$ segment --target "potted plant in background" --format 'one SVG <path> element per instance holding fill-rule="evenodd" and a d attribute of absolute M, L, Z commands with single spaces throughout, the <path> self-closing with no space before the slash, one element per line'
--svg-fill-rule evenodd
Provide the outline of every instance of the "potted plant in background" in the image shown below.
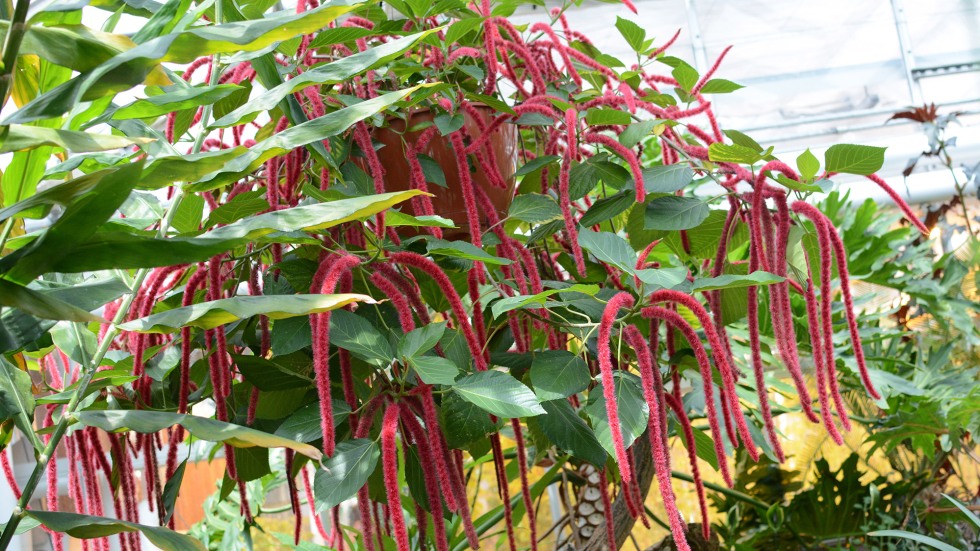
<path fill-rule="evenodd" d="M 510 549 L 538 546 L 537 502 L 551 484 L 561 489 L 569 545 L 579 549 L 621 546 L 635 522 L 650 523 L 643 505 L 655 474 L 676 546 L 685 550 L 687 528 L 674 503 L 667 438 L 672 428 L 685 443 L 704 517 L 707 513 L 699 469 L 710 464 L 731 484 L 726 445 L 783 459 L 767 394 L 773 368 L 786 366 L 806 415 L 837 439 L 849 425 L 838 388 L 855 379 L 874 397 L 853 315 L 844 247 L 826 216 L 803 200 L 837 171 L 871 175 L 882 165 L 880 148 L 832 146 L 823 163 L 805 153 L 792 168 L 743 133 L 721 130 L 707 97 L 740 87 L 714 75 L 722 58 L 702 75 L 635 24 L 621 18 L 616 26 L 639 60 L 631 67 L 603 54 L 555 9 L 549 21 L 519 27 L 484 4 L 389 2 L 406 19 L 391 20 L 375 3 L 300 3 L 295 13 L 263 15 L 262 5 L 226 2 L 193 12 L 176 0 L 157 10 L 122 53 L 102 51 L 85 65 L 38 39 L 23 44 L 45 64 L 76 69 L 17 97 L 20 108 L 6 118 L 5 151 L 37 151 L 51 146 L 82 153 L 136 145 L 142 149 L 72 157 L 46 173 L 65 182 L 35 194 L 41 174 L 23 173 L 19 202 L 4 203 L 4 244 L 15 250 L 0 260 L 7 318 L 21 326 L 4 355 L 39 372 L 54 395 L 34 401 L 22 370 L 4 362 L 8 393 L 19 400 L 7 413 L 38 452 L 38 465 L 1 540 L 8 543 L 23 518 L 106 546 L 105 535 L 119 532 L 126 548 L 138 548 L 137 530 L 165 549 L 200 545 L 172 531 L 138 524 L 132 454 L 143 455 L 147 498 L 162 525 L 171 524 L 188 436 L 213 443 L 229 466 L 219 497 L 235 494 L 244 532 L 260 526 L 262 503 L 249 501 L 249 487 L 273 477 L 269 448 L 285 448 L 282 467 L 300 542 L 302 493 L 315 510 L 332 514 L 331 546 L 369 549 L 472 548 L 501 524 Z M 62 442 L 81 471 L 72 478 L 75 513 L 26 510 Z M 123 297 L 113 279 L 96 279 L 102 293 L 68 304 L 60 285 L 81 281 L 73 274 L 136 269 Z M 473 519 L 469 478 L 491 468 L 501 504 Z M 10 238 L 18 219 L 57 206 L 65 213 L 41 232 Z M 117 521 L 101 520 L 104 532 L 83 528 L 104 513 L 98 499 L 100 477 L 120 480 L 111 490 Z M 39 19 L 33 33 L 60 32 L 80 47 L 101 43 L 90 35 L 58 26 L 66 15 Z M 119 107 L 104 98 L 144 82 L 147 97 Z M 818 411 L 799 363 L 801 350 L 814 358 Z M 357 496 L 357 530 L 342 527 L 338 504 Z M 851 341 L 834 349 L 834 323 L 846 324 Z M 714 199 L 695 193 L 708 181 L 722 186 Z M 31 438 L 36 405 L 47 434 Z M 167 83 L 165 62 L 189 64 Z M 840 373 L 837 360 L 845 351 L 857 369 Z M 214 420 L 190 414 L 205 404 L 214 404 Z M 589 490 L 572 505 L 570 479 Z M 96 325 L 88 312 L 104 304 L 106 323 Z M 83 132 L 108 123 L 120 136 Z M 691 427 L 691 417 L 705 417 L 710 431 Z M 48 318 L 68 320 L 48 333 Z M 148 192 L 168 187 L 167 202 Z M 834 316 L 839 291 L 845 308 Z"/>

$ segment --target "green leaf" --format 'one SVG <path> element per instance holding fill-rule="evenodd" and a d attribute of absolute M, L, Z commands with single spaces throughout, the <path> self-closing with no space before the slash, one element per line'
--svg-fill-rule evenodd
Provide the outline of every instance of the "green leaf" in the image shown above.
<path fill-rule="evenodd" d="M 28 532 L 40 526 L 42 524 L 35 519 L 30 517 L 24 517 L 18 525 L 13 535 L 20 535 Z M 0 531 L 6 530 L 7 523 L 0 523 Z"/>
<path fill-rule="evenodd" d="M 644 397 L 638 376 L 620 371 L 615 373 L 614 386 L 616 395 L 624 444 L 628 448 L 646 430 L 649 413 L 649 409 Z M 592 422 L 595 434 L 604 449 L 611 455 L 615 456 L 615 449 L 612 442 L 612 436 L 607 416 L 604 397 L 602 392 L 591 392 L 585 409 Z"/>
<path fill-rule="evenodd" d="M 138 100 L 126 106 L 119 108 L 113 113 L 112 118 L 118 120 L 131 119 L 154 118 L 173 112 L 213 104 L 235 92 L 242 90 L 242 86 L 231 84 L 220 84 L 215 86 L 203 86 L 186 88 Z"/>
<path fill-rule="evenodd" d="M 444 394 L 441 404 L 441 422 L 447 441 L 447 445 L 451 448 L 461 448 L 473 442 L 485 439 L 487 435 L 497 431 L 498 427 L 491 420 L 485 410 L 461 398 L 454 393 Z"/>
<path fill-rule="evenodd" d="M 419 328 L 413 330 L 403 335 L 398 345 L 398 356 L 402 358 L 412 358 L 421 355 L 430 350 L 438 344 L 445 331 L 446 325 L 443 321 L 442 323 L 431 323 Z"/>
<path fill-rule="evenodd" d="M 631 190 L 625 190 L 610 196 L 602 198 L 594 202 L 579 222 L 583 227 L 591 227 L 614 218 L 629 209 L 636 201 L 635 196 L 635 192 Z"/>
<path fill-rule="evenodd" d="M 749 136 L 737 130 L 724 130 L 723 133 L 736 145 L 751 149 L 753 151 L 762 153 L 764 149 L 759 143 Z"/>
<path fill-rule="evenodd" d="M 695 452 L 697 457 L 709 464 L 717 471 L 719 468 L 718 459 L 715 451 L 713 439 L 701 429 L 693 429 Z M 685 445 L 687 444 L 685 440 Z"/>
<path fill-rule="evenodd" d="M 722 289 L 728 289 L 764 285 L 769 285 L 782 282 L 786 278 L 764 271 L 756 271 L 746 275 L 727 274 L 716 277 L 700 278 L 694 280 L 693 287 L 693 291 L 700 292 Z"/>
<path fill-rule="evenodd" d="M 442 136 L 448 136 L 462 128 L 465 122 L 465 119 L 462 113 L 451 114 L 449 113 L 440 113 L 434 117 L 433 122 Z"/>
<path fill-rule="evenodd" d="M 689 92 L 697 83 L 700 77 L 696 69 L 684 61 L 678 58 L 669 56 L 660 58 L 659 61 L 667 64 L 673 68 L 672 75 L 682 90 Z"/>
<path fill-rule="evenodd" d="M 484 23 L 484 17 L 468 17 L 457 21 L 447 28 L 444 41 L 447 44 L 454 44 L 458 43 L 460 39 L 477 29 Z"/>
<path fill-rule="evenodd" d="M 73 248 L 75 254 L 46 259 L 55 264 L 44 271 L 57 271 L 67 273 L 92 271 L 105 269 L 151 267 L 203 261 L 215 255 L 249 243 L 286 242 L 283 235 L 295 232 L 313 232 L 371 216 L 420 193 L 416 190 L 358 197 L 292 208 L 253 216 L 194 237 L 176 237 L 160 239 L 117 232 L 103 232 Z"/>
<path fill-rule="evenodd" d="M 339 310 L 331 315 L 329 333 L 331 343 L 350 352 L 357 357 L 367 362 L 380 367 L 385 367 L 394 359 L 395 353 L 387 339 L 365 318 L 344 310 Z"/>
<path fill-rule="evenodd" d="M 341 58 L 336 61 L 318 66 L 266 91 L 261 91 L 258 96 L 213 123 L 211 128 L 220 128 L 233 126 L 252 120 L 256 114 L 272 110 L 287 96 L 313 85 L 334 84 L 349 80 L 355 76 L 377 67 L 401 55 L 426 37 L 440 29 L 432 29 L 423 32 L 400 38 L 355 54 Z"/>
<path fill-rule="evenodd" d="M 27 516 L 34 519 L 55 532 L 65 533 L 74 538 L 87 539 L 103 537 L 126 532 L 141 532 L 152 544 L 165 551 L 179 551 L 198 550 L 202 551 L 206 549 L 196 538 L 164 528 L 148 526 L 114 519 L 62 512 L 49 512 L 32 510 L 25 512 Z"/>
<path fill-rule="evenodd" d="M 619 109 L 603 108 L 593 108 L 586 111 L 586 122 L 590 125 L 627 125 L 631 123 L 632 119 L 630 113 Z"/>
<path fill-rule="evenodd" d="M 303 353 L 277 355 L 271 359 L 267 359 L 261 356 L 232 354 L 232 358 L 236 367 L 246 380 L 260 390 L 269 392 L 287 390 L 299 388 L 309 388 L 313 382 L 310 374 L 312 370 L 312 361 L 308 355 Z M 308 326 L 310 320 L 300 317 L 299 319 Z"/>
<path fill-rule="evenodd" d="M 637 270 L 633 274 L 645 285 L 644 290 L 647 293 L 651 293 L 659 289 L 672 289 L 687 282 L 687 278 L 688 272 L 686 267 L 679 267 L 675 268 L 653 268 Z"/>
<path fill-rule="evenodd" d="M 543 401 L 542 406 L 548 414 L 535 418 L 545 435 L 561 449 L 596 466 L 601 466 L 605 464 L 607 454 L 591 429 L 583 419 L 579 417 L 566 400 Z"/>
<path fill-rule="evenodd" d="M 455 383 L 456 378 L 459 374 L 459 370 L 455 363 L 449 359 L 437 356 L 416 356 L 409 359 L 409 363 L 423 382 L 429 384 L 451 385 Z"/>
<path fill-rule="evenodd" d="M 862 145 L 840 144 L 835 144 L 828 149 L 825 154 L 825 164 L 827 172 L 836 173 L 844 173 L 860 175 L 870 175 L 880 170 L 884 162 L 885 148 Z"/>
<path fill-rule="evenodd" d="M 20 55 L 35 55 L 53 64 L 80 72 L 92 70 L 100 64 L 128 49 L 134 45 L 132 41 L 122 35 L 99 32 L 80 25 L 70 25 L 44 26 L 36 24 L 28 24 L 19 51 Z M 0 37 L 6 38 L 9 27 L 9 21 L 0 21 Z"/>
<path fill-rule="evenodd" d="M 183 479 L 184 474 L 186 467 L 187 461 L 185 458 L 177 467 L 174 471 L 172 476 L 168 478 L 163 490 L 161 498 L 163 508 L 165 512 L 164 523 L 169 522 L 175 512 L 176 502 Z"/>
<path fill-rule="evenodd" d="M 701 87 L 701 94 L 720 93 L 730 93 L 745 87 L 729 80 L 721 79 L 711 79 Z"/>
<path fill-rule="evenodd" d="M 360 488 L 364 486 L 375 469 L 381 454 L 376 442 L 366 439 L 355 439 L 338 443 L 334 455 L 325 461 L 320 469 L 316 471 L 314 482 L 314 493 L 317 512 L 329 510 L 355 495 Z"/>
<path fill-rule="evenodd" d="M 807 149 L 797 157 L 797 166 L 803 180 L 808 181 L 812 180 L 816 175 L 819 170 L 820 166 L 819 160 L 813 155 L 809 149 Z"/>
<path fill-rule="evenodd" d="M 543 351 L 535 355 L 533 359 L 530 371 L 530 381 L 539 400 L 543 402 L 565 398 L 583 391 L 587 388 L 591 380 L 591 375 L 587 364 L 580 356 L 564 350 Z"/>
<path fill-rule="evenodd" d="M 655 166 L 647 168 L 642 171 L 645 189 L 648 194 L 653 193 L 673 193 L 688 186 L 694 180 L 694 172 L 687 164 L 677 164 L 662 166 Z"/>
<path fill-rule="evenodd" d="M 171 222 L 171 226 L 177 231 L 182 233 L 199 231 L 202 222 L 205 203 L 205 200 L 200 195 L 194 194 L 189 194 L 182 197 Z"/>
<path fill-rule="evenodd" d="M 82 322 L 100 321 L 100 318 L 71 304 L 29 288 L 4 280 L 0 279 L 0 306 L 5 306 L 17 308 L 38 318 L 54 320 L 68 320 Z"/>
<path fill-rule="evenodd" d="M 743 145 L 735 144 L 726 144 L 718 142 L 709 145 L 709 160 L 716 162 L 724 162 L 751 165 L 760 161 L 763 157 L 761 153 Z"/>
<path fill-rule="evenodd" d="M 627 43 L 635 52 L 642 52 L 644 48 L 643 44 L 646 36 L 644 29 L 635 23 L 621 17 L 617 17 L 616 23 L 616 27 Z"/>
<path fill-rule="evenodd" d="M 208 418 L 160 411 L 138 410 L 87 410 L 76 414 L 78 420 L 82 425 L 96 427 L 109 432 L 117 432 L 129 430 L 145 434 L 155 433 L 179 423 L 195 437 L 205 441 L 226 443 L 235 447 L 289 448 L 318 461 L 322 455 L 320 451 L 312 446 L 253 429 Z"/>
<path fill-rule="evenodd" d="M 588 251 L 600 261 L 614 266 L 628 273 L 633 273 L 637 258 L 637 254 L 624 239 L 615 234 L 607 232 L 596 232 L 583 228 L 579 231 L 579 245 Z"/>
<path fill-rule="evenodd" d="M 322 438 L 320 402 L 316 401 L 302 406 L 284 420 L 275 433 L 276 436 L 299 442 L 307 443 L 314 442 Z M 341 400 L 332 399 L 333 425 L 337 427 L 346 420 L 350 413 L 350 406 Z"/>
<path fill-rule="evenodd" d="M 509 211 L 509 217 L 525 222 L 535 224 L 539 224 L 562 218 L 562 212 L 557 202 L 550 196 L 533 193 L 528 193 L 515 196 Z"/>
<path fill-rule="evenodd" d="M 155 71 L 158 77 L 163 76 L 156 67 L 161 63 L 189 63 L 203 55 L 234 53 L 261 50 L 278 42 L 318 31 L 341 15 L 354 9 L 359 3 L 351 0 L 331 0 L 317 8 L 299 13 L 286 13 L 245 21 L 237 21 L 218 25 L 196 26 L 182 32 L 170 34 L 149 40 L 116 56 L 46 93 L 40 95 L 11 115 L 3 124 L 25 122 L 58 116 L 69 111 L 79 102 L 92 100 L 119 92 L 141 83 Z"/>
<path fill-rule="evenodd" d="M 385 222 L 387 226 L 396 227 L 402 226 L 415 227 L 426 227 L 455 228 L 457 227 L 452 220 L 436 215 L 413 216 L 399 211 L 389 211 L 386 215 Z"/>
<path fill-rule="evenodd" d="M 548 166 L 555 163 L 561 159 L 561 157 L 553 155 L 547 155 L 538 157 L 529 161 L 518 169 L 514 174 L 514 177 L 517 177 L 532 173 L 543 167 Z M 519 195 L 515 200 L 520 197 Z"/>
<path fill-rule="evenodd" d="M 433 255 L 438 255 L 477 261 L 492 265 L 508 265 L 513 262 L 508 259 L 495 256 L 488 253 L 482 249 L 466 241 L 447 241 L 439 239 L 429 239 L 427 247 L 428 252 Z"/>
<path fill-rule="evenodd" d="M 663 123 L 659 118 L 652 120 L 645 120 L 629 124 L 619 136 L 620 143 L 626 147 L 631 148 L 641 142 L 645 137 L 649 136 L 657 125 Z"/>
<path fill-rule="evenodd" d="M 104 178 L 113 174 L 118 169 L 110 168 L 88 174 L 61 184 L 56 185 L 34 194 L 1 210 L 0 211 L 0 222 L 17 215 L 33 218 L 43 218 L 49 214 L 53 206 L 57 205 L 66 206 L 79 199 L 96 189 Z M 9 170 L 4 176 L 10 176 Z"/>
<path fill-rule="evenodd" d="M 944 493 L 943 496 L 953 503 L 964 515 L 968 519 L 976 526 L 980 529 L 980 516 L 979 516 L 962 503 L 956 499 Z"/>
<path fill-rule="evenodd" d="M 178 331 L 181 327 L 190 326 L 209 329 L 235 321 L 263 314 L 273 320 L 334 310 L 355 302 L 374 303 L 373 299 L 365 295 L 351 294 L 300 294 L 298 295 L 279 295 L 239 296 L 194 304 L 184 307 L 176 308 L 125 323 L 118 327 L 123 330 L 150 333 L 165 333 Z"/>
<path fill-rule="evenodd" d="M 220 205 L 209 214 L 208 221 L 208 225 L 221 224 L 228 224 L 249 216 L 255 215 L 261 212 L 268 210 L 270 206 L 266 199 L 264 190 L 253 191 L 241 193 L 230 200 Z"/>
<path fill-rule="evenodd" d="M 143 189 L 156 189 L 165 187 L 175 182 L 192 182 L 223 167 L 230 160 L 236 158 L 243 154 L 247 149 L 242 146 L 232 148 L 179 156 L 157 157 L 146 166 L 138 186 Z"/>
<path fill-rule="evenodd" d="M 0 421 L 6 421 L 12 419 L 16 425 L 38 450 L 42 448 L 34 430 L 33 423 L 35 404 L 32 390 L 33 386 L 29 374 L 8 361 L 5 357 L 0 356 Z"/>
<path fill-rule="evenodd" d="M 494 302 L 491 308 L 492 315 L 495 318 L 508 311 L 530 307 L 543 307 L 546 303 L 548 298 L 556 294 L 567 293 L 582 293 L 593 296 L 599 291 L 598 285 L 575 284 L 565 288 L 555 289 L 550 289 L 534 295 L 519 295 L 511 297 L 506 297 Z"/>
<path fill-rule="evenodd" d="M 422 85 L 393 92 L 369 99 L 288 128 L 256 144 L 218 170 L 187 186 L 188 190 L 196 192 L 210 190 L 235 181 L 259 168 L 268 159 L 282 155 L 294 149 L 341 134 L 358 122 L 374 115 L 397 103 L 414 92 L 430 85 Z M 287 81 L 292 84 L 298 79 Z"/>
<path fill-rule="evenodd" d="M 903 530 L 879 530 L 868 533 L 868 536 L 875 537 L 896 537 L 911 540 L 932 547 L 941 551 L 960 551 L 958 548 L 931 537 Z"/>
<path fill-rule="evenodd" d="M 496 416 L 506 418 L 531 417 L 545 413 L 533 392 L 513 377 L 503 372 L 490 370 L 467 375 L 455 383 L 452 387 L 454 393 L 465 400 Z"/>
<path fill-rule="evenodd" d="M 706 203 L 694 197 L 665 196 L 659 197 L 648 203 L 645 210 L 644 227 L 648 230 L 685 230 L 697 227 L 710 215 L 710 209 Z"/>
<path fill-rule="evenodd" d="M 106 134 L 98 134 L 76 131 L 17 124 L 0 127 L 0 154 L 37 148 L 43 146 L 51 146 L 63 148 L 72 152 L 77 153 L 114 150 L 133 145 L 145 145 L 155 140 L 148 138 L 117 136 Z"/>
<path fill-rule="evenodd" d="M 365 38 L 375 36 L 378 34 L 375 30 L 358 27 L 339 27 L 335 28 L 327 28 L 319 30 L 314 36 L 309 46 L 310 49 L 317 49 L 336 44 L 341 44 L 355 41 L 360 38 Z"/>

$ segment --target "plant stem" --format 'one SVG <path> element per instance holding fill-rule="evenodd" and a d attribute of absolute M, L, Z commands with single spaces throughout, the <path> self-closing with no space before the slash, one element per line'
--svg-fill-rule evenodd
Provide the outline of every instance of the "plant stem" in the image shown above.
<path fill-rule="evenodd" d="M 15 219 L 12 217 L 8 218 L 3 228 L 2 233 L 0 233 L 0 255 L 5 247 L 7 241 L 12 231 Z"/>
<path fill-rule="evenodd" d="M 27 29 L 25 22 L 29 6 L 29 0 L 18 0 L 11 20 L 3 50 L 2 65 L 0 69 L 0 106 L 2 106 L 5 102 L 13 80 L 13 74 L 22 41 Z"/>

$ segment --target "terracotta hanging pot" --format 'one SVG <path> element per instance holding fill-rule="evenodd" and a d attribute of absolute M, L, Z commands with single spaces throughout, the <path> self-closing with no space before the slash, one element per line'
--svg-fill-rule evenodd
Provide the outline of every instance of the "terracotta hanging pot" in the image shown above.
<path fill-rule="evenodd" d="M 421 153 L 430 157 L 440 166 L 445 177 L 446 188 L 428 182 L 428 191 L 435 195 L 431 198 L 434 214 L 453 220 L 458 228 L 442 230 L 445 239 L 466 239 L 470 232 L 456 158 L 456 154 L 449 139 L 437 133 L 430 141 L 427 147 Z M 404 132 L 406 128 L 414 128 L 426 122 L 433 122 L 434 113 L 427 108 L 414 111 L 405 119 L 391 118 L 387 127 L 374 129 L 372 139 L 384 145 L 377 153 L 385 170 L 385 191 L 392 192 L 411 189 L 410 170 L 405 151 L 408 145 L 414 146 L 421 131 Z M 484 190 L 500 219 L 506 216 L 514 195 L 516 166 L 518 150 L 518 130 L 514 124 L 503 124 L 492 130 L 492 134 L 484 147 L 492 149 L 496 161 L 496 165 L 506 184 L 504 188 L 494 186 L 475 160 L 469 163 L 474 186 Z M 464 115 L 464 127 L 467 134 L 475 138 L 480 136 L 479 126 L 469 112 L 461 111 Z M 489 126 L 494 110 L 484 105 L 476 105 L 476 115 L 481 118 L 484 126 Z M 418 215 L 410 201 L 402 204 L 403 213 Z M 481 226 L 486 229 L 488 220 L 481 208 Z M 366 170 L 362 159 L 358 159 L 359 164 Z"/>

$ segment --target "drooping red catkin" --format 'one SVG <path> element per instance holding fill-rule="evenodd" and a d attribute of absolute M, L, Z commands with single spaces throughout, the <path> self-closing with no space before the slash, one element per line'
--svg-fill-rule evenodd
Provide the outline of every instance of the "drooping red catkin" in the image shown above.
<path fill-rule="evenodd" d="M 528 526 L 530 534 L 530 548 L 532 551 L 537 549 L 537 538 L 536 515 L 531 496 L 528 473 L 527 454 L 522 430 L 520 420 L 516 418 L 511 418 L 511 424 L 517 446 L 516 450 L 517 454 L 521 484 L 522 499 L 524 503 L 526 512 Z"/>
<path fill-rule="evenodd" d="M 625 485 L 632 481 L 632 474 L 626 454 L 618 411 L 613 373 L 612 354 L 610 348 L 611 330 L 620 308 L 631 308 L 635 302 L 630 293 L 622 292 L 611 298 L 604 309 L 598 330 L 597 341 L 600 371 L 607 416 L 617 461 Z"/>
<path fill-rule="evenodd" d="M 433 451 L 424 430 L 418 422 L 414 414 L 408 406 L 404 403 L 400 404 L 402 424 L 406 427 L 417 447 L 422 465 L 423 479 L 432 516 L 434 531 L 434 535 L 437 551 L 448 551 L 448 543 L 443 516 L 442 500 L 438 478 L 429 467 L 434 462 Z M 424 516 L 420 515 L 418 520 L 420 529 L 424 524 L 425 520 Z M 451 489 L 447 487 L 442 490 L 448 494 Z M 425 542 L 425 537 L 420 534 L 419 540 Z"/>
<path fill-rule="evenodd" d="M 702 523 L 702 535 L 706 540 L 710 540 L 710 526 L 707 503 L 705 496 L 705 491 L 697 459 L 693 429 L 681 402 L 671 395 L 664 395 L 666 402 L 675 415 L 681 428 L 697 495 Z"/>
<path fill-rule="evenodd" d="M 652 455 L 658 484 L 674 539 L 678 549 L 688 549 L 685 533 L 685 524 L 682 520 L 676 504 L 676 498 L 671 484 L 669 448 L 667 444 L 667 431 L 665 407 L 665 394 L 659 372 L 654 363 L 654 357 L 648 344 L 634 325 L 627 325 L 624 329 L 624 338 L 637 354 L 637 364 L 641 374 L 641 383 L 645 400 L 649 404 L 650 412 L 647 422 Z"/>
<path fill-rule="evenodd" d="M 330 385 L 329 360 L 329 325 L 331 314 L 329 310 L 318 314 L 312 314 L 310 318 L 313 334 L 313 348 L 314 370 L 318 395 L 320 401 L 321 421 L 321 431 L 323 439 L 323 450 L 328 457 L 332 456 L 335 448 L 335 430 L 333 420 L 333 412 Z M 322 294 L 332 294 L 342 276 L 361 263 L 360 259 L 352 255 L 345 255 L 335 260 L 327 270 L 320 286 L 316 291 Z"/>
<path fill-rule="evenodd" d="M 415 329 L 415 323 L 411 308 L 406 297 L 399 290 L 395 284 L 390 281 L 380 272 L 375 271 L 370 277 L 372 284 L 390 300 L 396 311 L 399 317 L 399 321 L 403 331 L 406 333 Z"/>
<path fill-rule="evenodd" d="M 8 454 L 8 448 L 4 448 L 0 453 L 0 465 L 2 465 L 3 472 L 9 486 L 13 492 L 16 499 L 20 499 L 22 494 L 11 467 Z"/>
<path fill-rule="evenodd" d="M 776 241 L 773 265 L 776 274 L 787 279 L 770 287 L 770 310 L 781 356 L 794 382 L 804 414 L 814 423 L 821 422 L 812 407 L 812 400 L 799 363 L 799 357 L 789 291 L 787 264 L 787 252 L 790 223 L 788 207 L 784 194 L 778 194 L 776 198 L 777 209 L 776 222 Z"/>
<path fill-rule="evenodd" d="M 834 252 L 840 283 L 841 291 L 844 301 L 844 310 L 852 343 L 852 347 L 863 385 L 870 396 L 876 400 L 880 400 L 881 396 L 870 380 L 855 314 L 850 286 L 849 272 L 847 264 L 847 254 L 840 236 L 833 229 L 829 220 L 823 213 L 807 204 L 810 208 L 800 207 L 799 212 L 816 222 L 817 217 L 821 219 Z"/>
<path fill-rule="evenodd" d="M 820 307 L 820 319 L 822 338 L 823 363 L 830 391 L 842 425 L 845 431 L 850 431 L 850 424 L 839 388 L 837 377 L 833 340 L 831 276 L 832 276 L 832 248 L 829 228 L 821 216 L 815 214 L 820 212 L 810 205 L 802 201 L 796 201 L 791 207 L 793 211 L 806 216 L 813 215 L 812 220 L 817 231 L 818 243 L 820 251 L 820 274 L 821 284 Z"/>
<path fill-rule="evenodd" d="M 615 533 L 615 525 L 611 500 L 609 494 L 609 485 L 605 465 L 599 471 L 599 486 L 603 508 L 603 514 L 605 522 L 605 530 L 607 541 L 608 549 L 613 550 L 617 549 Z"/>
<path fill-rule="evenodd" d="M 823 356 L 825 352 L 823 349 L 818 312 L 818 306 L 814 291 L 814 283 L 812 277 L 808 279 L 804 294 L 806 305 L 809 335 L 811 341 L 813 361 L 815 366 L 816 380 L 821 417 L 826 430 L 834 442 L 838 445 L 843 444 L 843 439 L 832 418 L 832 411 L 827 394 L 826 379 Z"/>
<path fill-rule="evenodd" d="M 293 532 L 294 538 L 294 545 L 299 545 L 302 531 L 302 514 L 296 482 L 293 473 L 295 452 L 290 449 L 285 449 L 285 469 L 287 484 L 287 491 L 289 495 L 291 510 L 294 516 L 294 528 Z"/>
<path fill-rule="evenodd" d="M 730 44 L 721 52 L 715 62 L 710 68 L 700 79 L 691 91 L 691 95 L 697 95 L 714 74 L 727 54 L 733 48 Z"/>
<path fill-rule="evenodd" d="M 470 546 L 475 549 L 479 547 L 479 539 L 472 521 L 463 478 L 461 474 L 453 468 L 451 456 L 441 428 L 439 424 L 431 387 L 427 387 L 421 394 L 421 400 L 423 408 L 423 417 L 429 434 L 441 485 L 446 489 L 444 497 L 450 510 L 459 514 Z"/>
<path fill-rule="evenodd" d="M 395 404 L 388 404 L 384 414 L 381 432 L 382 464 L 387 502 L 390 509 L 389 517 L 394 527 L 394 536 L 399 551 L 411 551 L 404 515 L 402 510 L 400 489 L 398 479 L 398 461 L 396 443 L 396 432 L 398 427 L 399 413 L 399 407 Z"/>
<path fill-rule="evenodd" d="M 694 352 L 697 361 L 699 365 L 705 394 L 705 408 L 714 443 L 715 453 L 718 460 L 720 470 L 726 483 L 731 487 L 733 484 L 722 439 L 724 435 L 721 431 L 715 406 L 713 383 L 711 375 L 711 366 L 706 353 L 694 330 L 686 320 L 676 312 L 661 307 L 651 306 L 643 309 L 641 314 L 645 317 L 660 319 L 673 326 L 683 334 Z M 751 449 L 746 441 L 746 451 Z"/>
<path fill-rule="evenodd" d="M 415 268 L 425 273 L 433 279 L 449 301 L 457 323 L 462 331 L 473 358 L 477 371 L 486 371 L 488 367 L 486 356 L 482 344 L 478 341 L 468 318 L 467 313 L 459 296 L 448 277 L 433 261 L 416 253 L 410 252 L 398 252 L 390 255 L 391 262 Z"/>
<path fill-rule="evenodd" d="M 577 271 L 580 276 L 585 276 L 586 268 L 583 251 L 578 243 L 578 237 L 577 224 L 571 209 L 570 186 L 570 172 L 576 149 L 577 114 L 575 108 L 570 108 L 565 112 L 566 140 L 567 146 L 559 173 L 559 204 L 562 212 L 569 243 L 571 247 Z"/>
<path fill-rule="evenodd" d="M 761 356 L 758 314 L 758 286 L 748 286 L 747 293 L 747 318 L 751 357 L 757 395 L 759 400 L 759 404 L 769 442 L 778 461 L 783 462 L 785 458 L 774 424 L 764 376 L 764 367 Z M 761 242 L 758 247 L 750 246 L 749 273 L 759 270 Z M 761 192 L 755 194 L 761 197 Z"/>
<path fill-rule="evenodd" d="M 712 355 L 722 377 L 723 385 L 722 392 L 726 393 L 731 412 L 735 419 L 739 434 L 742 438 L 746 451 L 754 461 L 758 461 L 758 451 L 750 434 L 742 409 L 738 406 L 739 402 L 735 387 L 734 366 L 728 355 L 728 351 L 718 334 L 710 316 L 701 304 L 691 296 L 681 292 L 672 290 L 658 290 L 651 294 L 649 300 L 653 302 L 665 301 L 682 305 L 690 310 L 698 319 L 712 349 Z M 687 330 L 671 322 L 669 325 L 685 333 L 685 337 L 690 341 L 691 337 L 686 330 L 694 331 L 685 323 Z M 710 377 L 705 383 L 710 383 Z M 683 319 L 678 316 L 674 319 Z M 733 447 L 738 444 L 733 442 Z"/>
<path fill-rule="evenodd" d="M 919 220 L 905 200 L 889 185 L 880 177 L 876 174 L 865 176 L 886 192 L 904 214 L 912 225 L 925 236 L 929 235 L 929 229 Z"/>
<path fill-rule="evenodd" d="M 457 131 L 450 135 L 450 142 L 456 154 L 457 170 L 467 215 L 470 238 L 472 244 L 478 247 L 482 247 L 482 232 L 479 213 L 472 179 L 461 132 Z"/>
<path fill-rule="evenodd" d="M 490 436 L 492 452 L 498 491 L 504 507 L 504 516 L 509 548 L 512 551 L 517 550 L 509 488 L 504 459 L 501 446 L 499 433 L 495 433 Z"/>

